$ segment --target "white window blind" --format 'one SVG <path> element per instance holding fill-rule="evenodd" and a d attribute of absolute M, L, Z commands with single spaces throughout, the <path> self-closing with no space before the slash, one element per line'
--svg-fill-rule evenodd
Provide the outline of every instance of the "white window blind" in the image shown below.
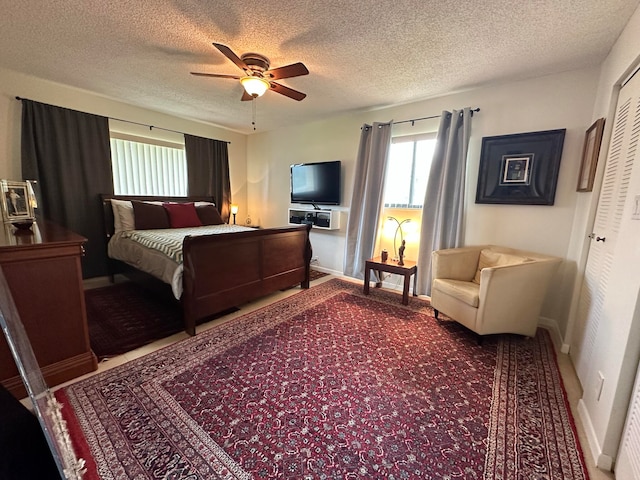
<path fill-rule="evenodd" d="M 430 168 L 436 142 L 435 133 L 393 138 L 390 149 L 385 179 L 384 206 L 388 208 L 422 208 L 426 190 Z"/>
<path fill-rule="evenodd" d="M 155 144 L 123 138 L 111 137 L 111 145 L 112 165 L 114 184 L 114 193 L 118 195 L 178 196 L 187 196 L 187 167 L 184 147 L 180 145 L 159 142 Z"/>

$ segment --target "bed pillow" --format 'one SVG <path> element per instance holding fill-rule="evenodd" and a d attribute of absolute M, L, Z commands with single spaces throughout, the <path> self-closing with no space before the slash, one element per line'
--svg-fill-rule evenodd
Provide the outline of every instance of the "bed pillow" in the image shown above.
<path fill-rule="evenodd" d="M 138 201 L 132 201 L 134 215 L 135 227 L 137 230 L 156 229 L 166 229 L 171 228 L 167 211 L 162 204 L 156 204 Z"/>
<path fill-rule="evenodd" d="M 134 213 L 131 201 L 111 199 L 111 203 L 114 217 L 114 229 L 115 233 L 122 231 L 135 229 Z"/>
<path fill-rule="evenodd" d="M 191 202 L 187 203 L 164 203 L 163 206 L 166 210 L 168 214 L 170 226 L 172 228 L 181 228 L 202 226 L 202 222 L 198 216 L 194 203 Z"/>
<path fill-rule="evenodd" d="M 224 223 L 216 207 L 211 204 L 207 205 L 196 205 L 197 214 L 203 225 L 219 225 Z"/>

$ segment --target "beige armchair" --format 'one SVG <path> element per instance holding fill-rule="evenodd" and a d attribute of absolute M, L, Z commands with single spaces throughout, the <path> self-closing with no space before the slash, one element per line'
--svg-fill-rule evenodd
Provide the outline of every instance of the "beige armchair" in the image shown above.
<path fill-rule="evenodd" d="M 542 304 L 551 279 L 563 259 L 526 251 L 490 245 L 439 250 L 432 253 L 432 281 L 431 302 L 437 319 L 439 311 L 480 335 L 503 333 L 513 333 L 528 336 L 535 336 Z"/>

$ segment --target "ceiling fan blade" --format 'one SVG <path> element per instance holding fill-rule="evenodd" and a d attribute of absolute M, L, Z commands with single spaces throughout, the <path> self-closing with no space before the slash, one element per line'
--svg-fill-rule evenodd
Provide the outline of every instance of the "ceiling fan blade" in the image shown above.
<path fill-rule="evenodd" d="M 293 99 L 299 101 L 303 100 L 306 96 L 306 94 L 295 90 L 275 82 L 270 82 L 271 90 L 288 97 Z"/>
<path fill-rule="evenodd" d="M 299 63 L 292 64 L 285 66 L 265 71 L 263 75 L 270 80 L 275 80 L 294 77 L 310 74 L 306 66 L 302 63 L 298 62 Z"/>
<path fill-rule="evenodd" d="M 222 78 L 240 79 L 241 77 L 236 75 L 220 74 L 203 73 L 197 72 L 190 72 L 192 75 L 199 76 L 209 77 Z"/>
<path fill-rule="evenodd" d="M 246 92 L 247 91 L 243 91 L 243 95 L 242 96 L 241 101 L 250 101 L 254 99 L 254 97 Z"/>
<path fill-rule="evenodd" d="M 228 47 L 224 45 L 220 44 L 214 42 L 213 45 L 222 53 L 235 64 L 240 68 L 246 71 L 250 69 L 245 62 L 239 57 Z"/>

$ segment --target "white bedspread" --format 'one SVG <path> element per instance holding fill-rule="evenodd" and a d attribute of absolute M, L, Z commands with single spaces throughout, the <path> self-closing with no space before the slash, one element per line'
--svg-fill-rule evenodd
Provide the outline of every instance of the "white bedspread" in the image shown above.
<path fill-rule="evenodd" d="M 182 279 L 183 266 L 182 261 L 181 247 L 185 237 L 234 232 L 251 231 L 251 228 L 238 225 L 221 224 L 221 225 L 174 229 L 144 230 L 133 230 L 119 232 L 113 235 L 108 244 L 108 253 L 109 257 L 120 260 L 169 284 L 176 299 L 180 299 L 183 290 Z M 180 249 L 180 253 L 176 253 L 176 248 Z"/>

